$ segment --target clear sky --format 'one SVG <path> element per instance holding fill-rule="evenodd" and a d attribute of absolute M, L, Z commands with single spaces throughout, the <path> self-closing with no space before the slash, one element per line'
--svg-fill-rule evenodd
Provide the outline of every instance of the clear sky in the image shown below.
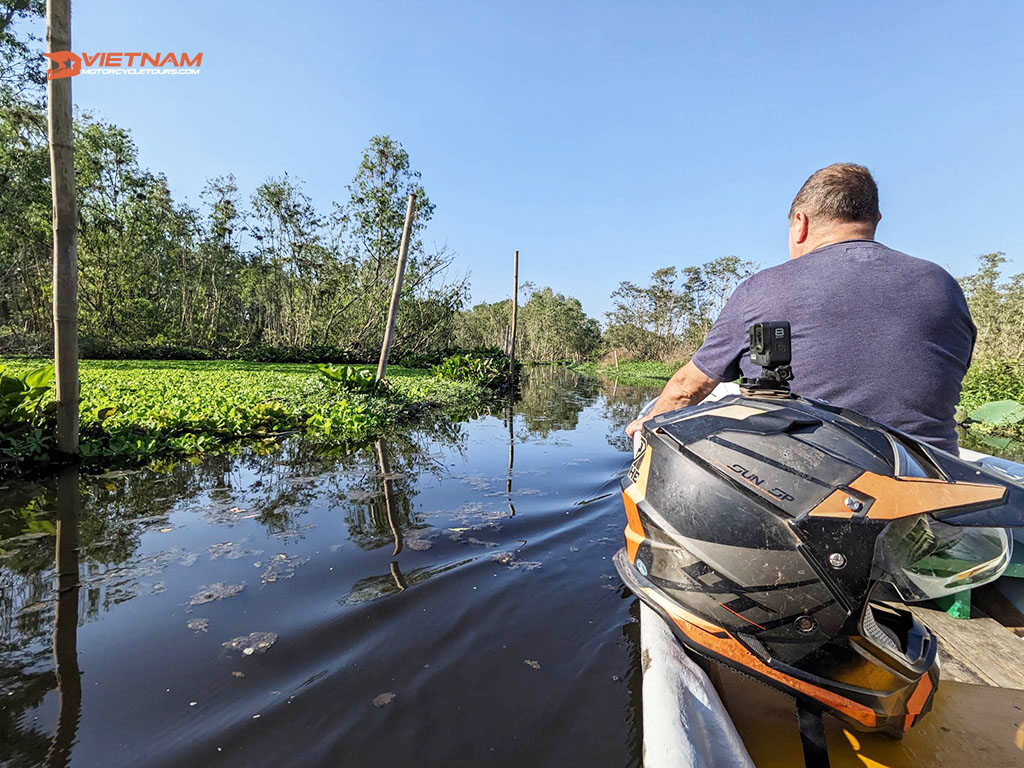
<path fill-rule="evenodd" d="M 520 278 L 580 297 L 587 312 L 598 317 L 610 307 L 609 294 L 621 280 L 643 281 L 657 267 L 693 265 L 730 253 L 769 266 L 786 258 L 786 215 L 791 198 L 810 171 L 846 159 L 870 166 L 880 186 L 883 216 L 878 238 L 892 247 L 939 262 L 958 275 L 972 271 L 976 254 L 999 249 L 1024 266 L 1024 44 L 1024 3 L 1018 2 L 702 2 L 378 2 L 267 2 L 103 0 L 73 4 L 73 51 L 203 51 L 202 74 L 183 78 L 75 77 L 75 105 L 134 131 L 144 166 L 166 173 L 176 194 L 195 201 L 206 178 L 233 172 L 244 190 L 287 170 L 323 208 L 341 198 L 370 136 L 385 132 L 404 143 L 437 209 L 427 236 L 458 251 L 460 268 L 471 270 L 474 302 L 508 297 L 513 249 L 521 250 Z"/>

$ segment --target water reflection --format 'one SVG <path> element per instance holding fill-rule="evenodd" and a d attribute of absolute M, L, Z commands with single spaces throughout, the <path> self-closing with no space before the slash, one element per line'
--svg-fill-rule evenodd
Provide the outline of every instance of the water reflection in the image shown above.
<path fill-rule="evenodd" d="M 82 696 L 81 675 L 78 662 L 77 641 L 79 613 L 79 525 L 81 502 L 78 469 L 73 466 L 62 469 L 57 480 L 57 496 L 56 553 L 57 593 L 54 619 L 53 650 L 58 700 L 58 713 L 55 731 L 47 757 L 47 765 L 62 768 L 68 764 L 80 717 Z"/>
<path fill-rule="evenodd" d="M 300 733 L 319 729 L 309 763 L 358 763 L 371 753 L 377 765 L 449 764 L 456 744 L 464 761 L 503 764 L 534 761 L 639 763 L 639 735 L 630 718 L 637 653 L 635 631 L 608 560 L 621 535 L 621 510 L 616 501 L 617 477 L 629 460 L 618 432 L 649 393 L 605 386 L 560 367 L 531 370 L 519 399 L 467 423 L 438 419 L 356 450 L 328 455 L 302 440 L 239 449 L 235 454 L 91 476 L 67 475 L 0 488 L 0 763 L 19 765 L 115 763 L 109 732 L 135 765 L 202 764 L 221 747 L 240 763 L 294 762 Z M 225 641 L 270 632 L 278 641 L 258 658 L 225 649 Z M 582 749 L 545 728 L 584 728 L 593 720 L 601 734 Z M 384 691 L 397 697 L 382 710 L 370 703 Z M 387 664 L 372 651 L 387 646 Z"/>

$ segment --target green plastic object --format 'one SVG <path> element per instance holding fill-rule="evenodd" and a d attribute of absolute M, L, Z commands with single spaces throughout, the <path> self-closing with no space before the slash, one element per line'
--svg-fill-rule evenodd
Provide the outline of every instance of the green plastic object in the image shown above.
<path fill-rule="evenodd" d="M 955 594 L 937 599 L 936 603 L 952 617 L 958 619 L 969 619 L 971 614 L 971 605 L 970 590 L 966 590 Z"/>

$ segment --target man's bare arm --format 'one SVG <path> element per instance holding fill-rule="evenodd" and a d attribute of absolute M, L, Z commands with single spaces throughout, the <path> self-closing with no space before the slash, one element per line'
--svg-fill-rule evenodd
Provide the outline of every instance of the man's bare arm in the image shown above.
<path fill-rule="evenodd" d="M 719 382 L 707 376 L 691 361 L 679 369 L 667 383 L 654 406 L 644 417 L 636 419 L 627 426 L 626 433 L 631 439 L 646 420 L 667 412 L 699 403 L 712 391 Z"/>

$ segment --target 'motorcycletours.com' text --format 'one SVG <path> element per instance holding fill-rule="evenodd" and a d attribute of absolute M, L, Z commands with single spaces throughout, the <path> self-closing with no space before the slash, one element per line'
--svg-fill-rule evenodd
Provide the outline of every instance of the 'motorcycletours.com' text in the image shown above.
<path fill-rule="evenodd" d="M 102 52 L 78 54 L 68 51 L 42 54 L 55 63 L 56 67 L 48 70 L 48 80 L 75 76 L 79 74 L 98 75 L 199 75 L 203 52 L 193 54 L 185 53 Z"/>

